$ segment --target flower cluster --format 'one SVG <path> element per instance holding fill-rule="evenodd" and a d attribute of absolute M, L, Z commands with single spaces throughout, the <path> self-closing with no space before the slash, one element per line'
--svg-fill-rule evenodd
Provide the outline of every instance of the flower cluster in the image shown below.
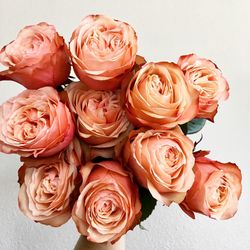
<path fill-rule="evenodd" d="M 213 122 L 218 109 L 219 102 L 228 98 L 229 94 L 228 84 L 218 67 L 211 61 L 193 54 L 181 56 L 177 63 L 169 62 L 148 62 L 137 54 L 137 39 L 136 32 L 129 24 L 101 15 L 91 15 L 86 17 L 74 31 L 68 46 L 56 31 L 55 27 L 44 22 L 26 27 L 20 31 L 16 39 L 0 50 L 0 62 L 5 69 L 0 72 L 0 80 L 14 80 L 28 89 L 0 105 L 0 151 L 7 154 L 12 153 L 20 155 L 23 164 L 18 172 L 20 188 L 18 203 L 22 212 L 31 219 L 40 223 L 57 227 L 65 223 L 72 217 L 79 232 L 89 240 L 98 243 L 109 242 L 113 243 L 148 216 L 152 211 L 145 199 L 157 200 L 168 206 L 176 202 L 185 213 L 194 218 L 197 212 L 215 219 L 229 219 L 235 214 L 241 193 L 241 173 L 236 164 L 214 161 L 206 157 L 207 151 L 195 151 L 195 144 L 186 134 L 199 132 L 206 120 Z M 71 65 L 79 81 L 70 76 Z"/>

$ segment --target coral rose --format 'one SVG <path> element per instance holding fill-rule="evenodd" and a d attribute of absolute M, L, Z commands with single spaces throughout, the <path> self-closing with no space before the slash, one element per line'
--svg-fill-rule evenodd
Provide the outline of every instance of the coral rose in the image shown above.
<path fill-rule="evenodd" d="M 100 243 L 107 242 L 115 243 L 124 234 L 138 223 L 141 215 L 141 206 L 137 186 L 132 182 L 132 178 L 129 173 L 124 170 L 120 163 L 113 161 L 105 161 L 97 163 L 88 163 L 81 168 L 81 173 L 83 181 L 80 190 L 80 195 L 74 206 L 72 213 L 72 217 L 76 224 L 79 232 L 87 237 L 89 241 Z"/>
<path fill-rule="evenodd" d="M 229 93 L 229 87 L 227 82 L 218 68 L 213 62 L 204 58 L 201 58 L 194 54 L 182 56 L 179 59 L 178 64 L 184 72 L 187 84 L 191 85 L 199 91 L 199 111 L 197 115 L 198 118 L 205 118 L 213 121 L 215 114 L 216 116 L 219 101 L 228 99 Z"/>
<path fill-rule="evenodd" d="M 70 218 L 74 200 L 73 201 L 74 195 L 73 194 L 76 185 L 77 169 L 81 164 L 81 160 L 82 154 L 79 142 L 75 138 L 67 149 L 67 150 L 60 154 L 52 157 L 35 159 L 33 158 L 22 158 L 23 165 L 19 170 L 19 182 L 21 186 L 18 199 L 19 203 L 19 207 L 22 212 L 31 219 L 40 223 L 57 227 L 67 222 Z"/>
<path fill-rule="evenodd" d="M 44 87 L 37 90 L 26 90 L 15 97 L 12 98 L 0 106 L 0 152 L 9 153 L 16 153 L 26 157 L 29 156 L 50 156 L 57 153 L 66 147 L 72 139 L 74 134 L 74 124 L 69 109 L 60 100 L 57 91 L 51 87 Z"/>
<path fill-rule="evenodd" d="M 195 152 L 195 165 L 194 169 L 195 175 L 195 180 L 193 186 L 187 193 L 185 200 L 181 203 L 181 207 L 190 217 L 195 218 L 194 212 L 200 213 L 215 219 L 219 219 L 224 220 L 233 217 L 237 210 L 238 203 L 241 193 L 242 188 L 241 183 L 242 179 L 240 169 L 235 164 L 229 163 L 223 163 L 211 160 L 205 157 L 209 152 L 204 151 Z"/>
<path fill-rule="evenodd" d="M 43 22 L 36 25 L 27 26 L 20 31 L 16 39 L 1 49 L 0 54 L 0 63 L 8 69 L 0 71 L 0 80 L 14 80 L 29 89 L 37 89 L 46 86 L 52 86 L 54 87 L 66 81 L 70 72 L 70 62 L 68 49 L 63 38 L 56 32 L 55 27 Z"/>
<path fill-rule="evenodd" d="M 192 170 L 194 163 L 194 159 L 192 151 L 193 149 L 193 144 L 191 140 L 183 134 L 181 130 L 177 127 L 172 130 L 147 130 L 143 129 L 131 131 L 127 142 L 124 148 L 124 159 L 128 166 L 133 172 L 137 179 L 140 185 L 148 189 L 154 198 L 169 206 L 172 202 L 181 203 L 185 197 L 187 190 L 191 188 L 194 180 L 194 174 Z"/>
<path fill-rule="evenodd" d="M 71 83 L 66 90 L 67 91 L 69 104 L 71 111 L 76 114 L 78 135 L 86 142 L 98 148 L 106 148 L 113 147 L 123 140 L 127 136 L 128 132 L 132 127 L 127 118 L 125 112 L 122 108 L 120 102 L 120 91 L 113 92 L 111 91 L 97 91 L 90 89 L 79 81 L 78 83 Z"/>
<path fill-rule="evenodd" d="M 128 24 L 117 20 L 112 19 L 103 15 L 90 15 L 83 19 L 78 28 L 73 32 L 70 43 L 70 49 L 74 70 L 79 79 L 93 89 L 100 90 L 110 90 L 118 88 L 124 76 L 134 65 L 137 51 L 137 39 L 136 34 L 132 27 Z"/>
<path fill-rule="evenodd" d="M 193 119 L 197 115 L 198 101 L 198 92 L 191 86 L 186 84 L 183 73 L 179 67 L 175 63 L 161 62 L 156 63 L 148 63 L 143 66 L 141 70 L 139 70 L 129 83 L 126 94 L 125 105 L 128 117 L 131 121 L 131 122 L 137 126 L 146 126 L 154 128 L 173 128 L 179 124 L 183 124 Z"/>

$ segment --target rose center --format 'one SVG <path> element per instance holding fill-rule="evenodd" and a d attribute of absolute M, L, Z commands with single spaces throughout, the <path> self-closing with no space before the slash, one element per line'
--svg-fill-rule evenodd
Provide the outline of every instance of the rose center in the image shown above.
<path fill-rule="evenodd" d="M 45 177 L 42 181 L 41 186 L 44 192 L 46 193 L 50 193 L 54 194 L 56 192 L 59 182 L 60 179 L 59 178 L 58 173 L 57 175 L 56 171 L 53 171 L 46 173 Z"/>
<path fill-rule="evenodd" d="M 165 160 L 168 166 L 170 167 L 174 167 L 177 163 L 179 158 L 180 158 L 180 154 L 179 150 L 175 147 L 169 147 L 166 152 L 165 156 Z"/>
<path fill-rule="evenodd" d="M 104 95 L 100 94 L 100 96 L 96 96 L 96 97 L 89 100 L 86 109 L 85 107 L 85 112 L 89 114 L 94 117 L 93 119 L 98 123 L 111 123 L 117 120 L 119 115 L 122 111 L 119 105 L 119 101 L 116 97 L 115 95 Z"/>
<path fill-rule="evenodd" d="M 218 87 L 217 80 L 216 82 L 216 77 L 213 72 L 209 71 L 208 71 L 205 69 L 200 69 L 202 70 L 195 71 L 192 75 L 193 83 L 195 88 L 199 91 L 201 96 L 210 97 L 208 98 L 213 98 L 217 91 Z"/>
<path fill-rule="evenodd" d="M 227 200 L 228 196 L 229 188 L 229 184 L 225 175 L 223 175 L 220 179 L 220 184 L 215 190 L 211 198 L 211 202 L 210 206 L 214 209 L 215 208 L 217 208 L 223 205 L 223 203 Z"/>
<path fill-rule="evenodd" d="M 124 43 L 122 38 L 122 34 L 118 31 L 110 29 L 106 27 L 102 26 L 97 29 L 93 30 L 92 34 L 87 38 L 87 43 L 88 47 L 92 52 L 101 56 L 105 56 L 107 53 L 116 51 L 123 47 Z"/>
<path fill-rule="evenodd" d="M 111 211 L 113 206 L 112 207 L 112 202 L 110 201 L 106 201 L 100 206 L 99 211 L 101 214 L 106 214 Z"/>
<path fill-rule="evenodd" d="M 36 138 L 39 132 L 48 122 L 49 118 L 47 114 L 42 111 L 34 109 L 28 109 L 26 110 L 20 114 L 13 113 L 12 119 L 9 120 L 8 126 L 9 132 L 13 131 L 12 132 L 15 139 L 21 141 L 32 140 Z"/>
<path fill-rule="evenodd" d="M 163 84 L 159 76 L 155 74 L 154 74 L 147 76 L 147 81 L 150 85 L 150 86 L 154 92 L 158 93 L 162 95 L 164 94 L 166 89 L 164 88 L 166 88 L 165 84 Z"/>

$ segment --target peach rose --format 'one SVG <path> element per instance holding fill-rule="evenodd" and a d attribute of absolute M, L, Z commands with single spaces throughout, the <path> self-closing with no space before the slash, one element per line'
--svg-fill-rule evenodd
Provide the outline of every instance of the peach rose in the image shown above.
<path fill-rule="evenodd" d="M 175 63 L 159 62 L 157 63 L 147 63 L 135 75 L 128 86 L 125 99 L 125 106 L 129 120 L 137 126 L 146 126 L 154 128 L 173 128 L 179 124 L 183 124 L 193 119 L 197 115 L 198 101 L 198 92 L 191 86 L 186 84 L 182 71 Z"/>
<path fill-rule="evenodd" d="M 118 88 L 125 73 L 129 71 L 134 65 L 137 51 L 137 39 L 136 34 L 132 27 L 128 24 L 117 20 L 112 19 L 103 15 L 90 15 L 83 19 L 78 28 L 73 32 L 70 43 L 70 50 L 72 58 L 74 70 L 79 79 L 88 85 L 93 89 L 98 90 L 110 90 Z"/>
<path fill-rule="evenodd" d="M 29 156 L 50 156 L 57 153 L 66 147 L 72 139 L 74 134 L 74 125 L 71 114 L 66 105 L 60 102 L 59 96 L 56 90 L 51 87 L 44 87 L 37 90 L 26 90 L 15 97 L 12 98 L 0 106 L 0 152 L 9 153 L 16 153 L 26 157 Z"/>
<path fill-rule="evenodd" d="M 132 126 L 127 119 L 125 112 L 122 108 L 120 102 L 120 91 L 113 92 L 111 91 L 97 91 L 90 89 L 79 81 L 78 83 L 71 83 L 66 90 L 67 91 L 69 104 L 71 110 L 76 116 L 77 130 L 80 137 L 86 142 L 97 148 L 107 148 L 115 146 L 127 136 L 128 131 L 132 129 Z"/>
<path fill-rule="evenodd" d="M 0 64 L 8 68 L 6 70 L 0 71 L 0 80 L 14 80 L 29 89 L 37 89 L 46 86 L 52 86 L 54 87 L 61 84 L 67 80 L 70 72 L 70 62 L 68 54 L 69 54 L 68 49 L 63 38 L 56 32 L 55 27 L 43 22 L 36 25 L 27 26 L 20 31 L 16 39 L 1 49 L 0 54 Z"/>
<path fill-rule="evenodd" d="M 21 187 L 19 193 L 18 201 L 20 210 L 31 219 L 40 223 L 57 227 L 67 222 L 70 218 L 74 200 L 73 199 L 75 187 L 76 185 L 77 169 L 81 164 L 81 160 L 82 154 L 79 142 L 75 138 L 69 146 L 66 151 L 58 155 L 47 158 L 40 158 L 36 159 L 32 158 L 22 158 L 23 165 L 19 170 L 19 182 Z"/>
<path fill-rule="evenodd" d="M 222 163 L 208 159 L 206 155 L 210 153 L 206 151 L 200 151 L 195 154 L 196 159 L 194 168 L 195 174 L 195 180 L 193 186 L 187 193 L 185 200 L 180 205 L 184 212 L 188 214 L 191 218 L 195 218 L 194 212 L 200 213 L 215 219 L 219 219 L 223 220 L 233 217 L 237 210 L 238 203 L 241 193 L 242 188 L 241 183 L 242 178 L 240 170 L 235 164 L 229 163 Z"/>
<path fill-rule="evenodd" d="M 195 89 L 199 91 L 199 111 L 197 115 L 198 118 L 205 118 L 213 121 L 215 114 L 216 116 L 219 101 L 228 99 L 229 93 L 229 87 L 227 82 L 223 76 L 221 72 L 215 64 L 209 60 L 201 58 L 194 54 L 188 54 L 190 55 L 181 56 L 179 59 L 178 64 L 184 72 L 186 81 L 190 85 L 192 85 Z"/>
<path fill-rule="evenodd" d="M 98 243 L 109 242 L 113 243 L 115 242 L 130 229 L 134 227 L 139 221 L 141 214 L 141 206 L 137 186 L 132 182 L 132 178 L 129 173 L 124 170 L 120 163 L 113 161 L 105 161 L 97 163 L 88 163 L 80 169 L 83 181 L 80 190 L 80 195 L 74 206 L 72 213 L 72 217 L 76 224 L 79 232 L 83 235 L 87 236 L 87 240 Z"/>
<path fill-rule="evenodd" d="M 145 130 L 143 129 L 131 131 L 127 142 L 123 150 L 124 154 L 124 160 L 133 172 L 141 186 L 148 189 L 154 198 L 169 206 L 172 202 L 181 203 L 185 197 L 187 190 L 191 188 L 194 180 L 194 174 L 192 170 L 194 163 L 194 159 L 192 151 L 193 149 L 193 144 L 191 140 L 183 134 L 181 130 L 177 127 L 172 130 Z"/>

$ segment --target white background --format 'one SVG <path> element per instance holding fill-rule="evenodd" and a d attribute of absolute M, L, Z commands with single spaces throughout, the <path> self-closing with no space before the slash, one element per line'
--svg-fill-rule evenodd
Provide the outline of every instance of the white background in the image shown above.
<path fill-rule="evenodd" d="M 162 250 L 169 249 L 180 250 L 184 249 L 205 250 L 233 250 L 237 249 L 244 250 L 250 249 L 250 157 L 249 143 L 250 105 L 250 1 L 246 0 L 210 0 L 204 1 L 198 0 L 188 1 L 166 0 L 140 0 L 107 1 L 83 0 L 79 1 L 61 0 L 0 0 L 0 47 L 14 39 L 17 33 L 23 26 L 43 21 L 54 24 L 59 32 L 68 41 L 73 30 L 78 24 L 82 18 L 89 14 L 102 13 L 129 23 L 136 29 L 139 40 L 139 54 L 144 55 L 148 61 L 177 61 L 179 55 L 193 52 L 211 59 L 218 64 L 231 85 L 230 99 L 221 105 L 214 124 L 208 123 L 203 131 L 204 139 L 200 145 L 204 149 L 208 149 L 212 151 L 211 157 L 218 160 L 237 162 L 242 169 L 243 179 L 243 191 L 238 212 L 233 219 L 226 221 L 215 221 L 199 215 L 196 220 L 192 220 L 183 213 L 176 204 L 169 208 L 158 205 L 152 216 L 143 224 L 147 231 L 142 231 L 137 227 L 134 231 L 127 234 L 127 250 Z M 17 207 L 17 170 L 20 165 L 17 156 L 0 154 L 0 250 L 72 250 L 79 235 L 71 221 L 59 229 L 52 228 L 33 223 L 20 212 Z M 1 82 L 0 87 L 0 103 L 20 92 L 23 88 L 19 85 L 11 82 Z"/>

